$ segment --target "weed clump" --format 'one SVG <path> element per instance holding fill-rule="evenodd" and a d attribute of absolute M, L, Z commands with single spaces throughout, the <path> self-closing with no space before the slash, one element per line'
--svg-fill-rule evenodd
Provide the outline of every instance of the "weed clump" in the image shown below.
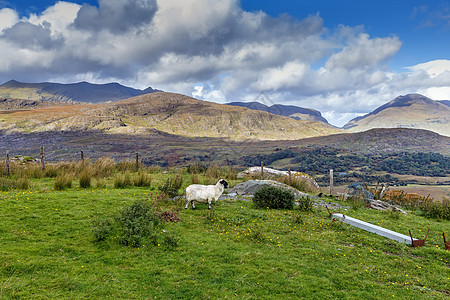
<path fill-rule="evenodd" d="M 93 233 L 94 241 L 96 242 L 100 242 L 106 240 L 110 234 L 113 228 L 112 223 L 112 221 L 108 218 L 100 218 L 102 219 L 97 219 L 93 221 Z"/>
<path fill-rule="evenodd" d="M 288 191 L 275 187 L 267 186 L 262 188 L 256 192 L 253 198 L 253 202 L 256 207 L 276 209 L 292 209 L 294 205 L 295 196 L 292 192 Z"/>
<path fill-rule="evenodd" d="M 72 187 L 72 176 L 68 174 L 61 174 L 63 175 L 59 175 L 55 178 L 54 185 L 55 190 L 64 190 Z"/>
<path fill-rule="evenodd" d="M 159 190 L 169 197 L 174 197 L 178 195 L 178 192 L 181 187 L 183 183 L 183 179 L 181 175 L 176 175 L 173 179 L 173 177 L 168 178 L 165 184 L 159 187 Z"/>
<path fill-rule="evenodd" d="M 96 180 L 96 188 L 106 188 L 107 186 L 107 180 L 105 178 L 97 177 Z"/>
<path fill-rule="evenodd" d="M 121 174 L 116 175 L 115 179 L 114 180 L 114 187 L 117 188 L 124 188 L 131 187 L 132 185 L 130 174 L 127 172 L 123 175 L 119 175 Z"/>
<path fill-rule="evenodd" d="M 82 171 L 79 178 L 79 184 L 81 188 L 91 188 L 91 176 L 89 170 L 86 169 Z"/>
<path fill-rule="evenodd" d="M 274 179 L 279 182 L 286 184 L 300 191 L 312 193 L 317 191 L 317 187 L 310 182 L 315 181 L 311 178 L 307 177 L 305 177 L 310 175 L 307 175 L 301 176 L 297 175 L 293 175 L 291 176 L 285 176 L 275 177 Z"/>
<path fill-rule="evenodd" d="M 151 176 L 143 172 L 139 172 L 133 179 L 133 182 L 134 186 L 139 187 L 150 187 L 151 185 L 152 180 Z"/>
<path fill-rule="evenodd" d="M 310 197 L 303 197 L 298 200 L 299 205 L 298 206 L 301 211 L 312 212 L 313 210 L 313 202 Z"/>
<path fill-rule="evenodd" d="M 29 188 L 30 184 L 28 179 L 26 178 L 10 179 L 4 178 L 0 178 L 0 191 L 7 191 L 15 189 L 26 190 Z"/>

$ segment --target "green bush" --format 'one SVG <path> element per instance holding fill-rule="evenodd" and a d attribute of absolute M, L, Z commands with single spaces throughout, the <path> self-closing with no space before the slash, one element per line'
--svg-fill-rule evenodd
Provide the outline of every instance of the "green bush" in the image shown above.
<path fill-rule="evenodd" d="M 292 209 L 294 205 L 295 196 L 292 192 L 275 187 L 269 186 L 265 186 L 256 192 L 253 198 L 253 202 L 255 205 L 257 207 L 277 209 Z"/>
<path fill-rule="evenodd" d="M 423 202 L 420 207 L 420 208 L 424 213 L 425 216 L 429 218 L 441 219 L 450 220 L 450 200 L 449 200 L 445 198 L 440 202 L 431 200 Z"/>
<path fill-rule="evenodd" d="M 298 202 L 299 204 L 299 206 L 298 206 L 301 211 L 309 211 L 309 212 L 313 211 L 313 202 L 310 197 L 302 197 L 304 198 L 300 198 Z"/>
<path fill-rule="evenodd" d="M 91 176 L 89 170 L 86 169 L 81 172 L 79 180 L 79 184 L 81 188 L 91 188 Z"/>
<path fill-rule="evenodd" d="M 67 174 L 62 174 L 64 175 L 59 175 L 55 178 L 54 185 L 55 190 L 63 190 L 67 188 L 71 188 L 72 186 L 72 176 Z"/>
<path fill-rule="evenodd" d="M 160 222 L 159 218 L 154 216 L 153 210 L 145 200 L 140 200 L 123 209 L 117 219 L 121 229 L 121 233 L 119 236 L 119 242 L 127 246 L 136 247 L 140 246 L 144 238 L 150 237 L 153 233 L 154 229 Z"/>

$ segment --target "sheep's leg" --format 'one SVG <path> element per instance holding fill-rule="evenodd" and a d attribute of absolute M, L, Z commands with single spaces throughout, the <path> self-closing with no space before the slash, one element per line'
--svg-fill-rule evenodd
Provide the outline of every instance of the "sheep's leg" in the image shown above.
<path fill-rule="evenodd" d="M 192 199 L 191 204 L 193 209 L 195 209 L 194 199 L 193 201 Z"/>
<path fill-rule="evenodd" d="M 189 201 L 187 198 L 185 205 L 185 209 L 187 209 L 189 205 Z"/>
<path fill-rule="evenodd" d="M 211 208 L 211 200 L 209 200 L 208 203 L 209 204 L 208 207 L 209 211 Z"/>

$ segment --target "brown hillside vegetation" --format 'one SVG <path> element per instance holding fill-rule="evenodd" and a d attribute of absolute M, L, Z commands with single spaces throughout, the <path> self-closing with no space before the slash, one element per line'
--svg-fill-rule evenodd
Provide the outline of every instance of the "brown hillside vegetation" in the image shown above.
<path fill-rule="evenodd" d="M 409 94 L 411 95 L 400 96 L 365 116 L 356 118 L 347 123 L 344 127 L 351 132 L 360 132 L 375 128 L 409 128 L 429 130 L 446 136 L 450 136 L 450 107 L 438 101 L 435 101 L 418 94 Z"/>
<path fill-rule="evenodd" d="M 218 137 L 233 140 L 291 140 L 340 133 L 344 131 L 320 122 L 301 121 L 245 108 L 223 105 L 210 102 L 197 100 L 183 95 L 163 92 L 156 92 L 112 103 L 93 105 L 70 105 L 45 107 L 31 110 L 23 110 L 0 112 L 0 129 L 9 132 L 32 132 L 59 131 L 100 130 L 107 133 L 126 134 L 145 134 L 152 130 L 156 130 L 176 135 L 188 137 Z"/>

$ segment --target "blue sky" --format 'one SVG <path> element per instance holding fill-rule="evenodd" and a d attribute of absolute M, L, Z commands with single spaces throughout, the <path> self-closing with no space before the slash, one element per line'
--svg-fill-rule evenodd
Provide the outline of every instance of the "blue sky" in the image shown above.
<path fill-rule="evenodd" d="M 450 99 L 450 1 L 398 0 L 394 1 L 310 0 L 297 1 L 283 0 L 116 0 L 58 2 L 54 1 L 0 0 L 0 83 L 13 79 L 29 82 L 53 81 L 64 82 L 88 81 L 97 83 L 116 82 L 137 88 L 152 87 L 221 103 L 235 101 L 251 101 L 262 98 L 266 101 L 313 108 L 321 111 L 331 123 L 340 126 L 352 118 L 368 112 L 401 94 L 420 93 L 437 100 Z"/>
<path fill-rule="evenodd" d="M 379 36 L 397 35 L 404 44 L 391 63 L 391 67 L 397 69 L 437 59 L 449 59 L 450 39 L 450 1 L 435 0 L 431 1 L 415 0 L 388 0 L 368 1 L 346 0 L 303 0 L 299 1 L 287 0 L 272 1 L 268 0 L 241 0 L 243 8 L 247 10 L 262 10 L 273 16 L 278 16 L 282 14 L 288 14 L 295 18 L 304 18 L 309 15 L 319 13 L 324 20 L 325 27 L 333 28 L 341 24 L 352 26 L 363 25 L 366 31 L 372 35 Z"/>

